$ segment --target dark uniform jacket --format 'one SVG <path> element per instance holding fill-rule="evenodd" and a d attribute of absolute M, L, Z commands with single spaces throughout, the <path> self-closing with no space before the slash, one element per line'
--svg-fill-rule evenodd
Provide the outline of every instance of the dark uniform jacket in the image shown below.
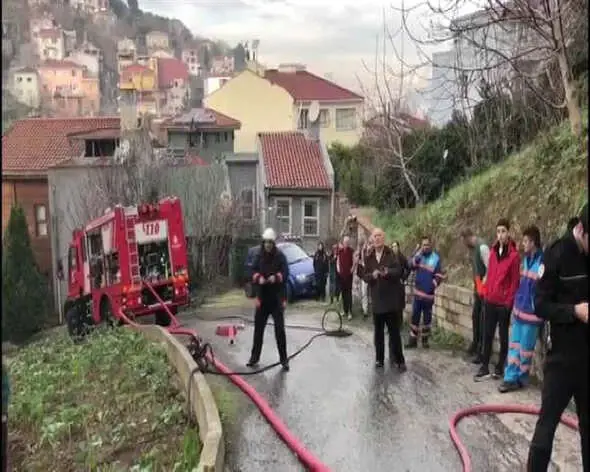
<path fill-rule="evenodd" d="M 588 347 L 588 325 L 583 323 L 574 316 L 574 305 L 588 301 L 588 272 L 587 257 L 580 250 L 572 234 L 569 234 L 557 240 L 547 248 L 544 254 L 544 267 L 540 272 L 541 277 L 536 286 L 535 305 L 536 315 L 550 322 L 551 348 L 547 355 L 547 362 L 564 362 L 587 369 L 589 352 Z"/>
<path fill-rule="evenodd" d="M 402 255 L 396 256 L 390 248 L 385 245 L 380 261 L 377 261 L 375 250 L 373 248 L 365 259 L 365 265 L 363 278 L 369 285 L 371 298 L 372 308 L 373 314 L 381 314 L 394 312 L 401 313 L 405 306 L 405 291 L 402 278 L 406 273 L 407 262 Z M 384 271 L 386 275 L 382 275 L 375 279 L 373 277 L 374 270 Z"/>
<path fill-rule="evenodd" d="M 288 265 L 285 256 L 278 248 L 274 247 L 272 251 L 268 252 L 262 248 L 256 256 L 252 267 L 253 275 L 253 282 L 256 288 L 256 296 L 262 301 L 279 301 L 285 299 L 286 293 L 285 288 L 288 277 Z M 268 282 L 268 278 L 272 275 L 279 276 L 273 285 Z M 265 278 L 265 283 L 260 286 L 259 281 L 261 276 Z"/>

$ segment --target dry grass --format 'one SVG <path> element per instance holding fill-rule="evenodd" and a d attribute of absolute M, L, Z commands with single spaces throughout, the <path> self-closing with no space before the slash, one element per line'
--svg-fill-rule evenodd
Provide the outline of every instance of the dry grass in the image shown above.
<path fill-rule="evenodd" d="M 77 472 L 82 470 L 119 471 L 191 471 L 198 462 L 200 446 L 197 432 L 189 424 L 184 412 L 184 404 L 173 382 L 173 372 L 161 347 L 148 342 L 142 335 L 127 329 L 97 330 L 82 344 L 75 344 L 61 331 L 18 350 L 8 359 L 12 393 L 9 409 L 10 430 L 9 435 L 10 459 L 14 471 L 44 471 Z"/>

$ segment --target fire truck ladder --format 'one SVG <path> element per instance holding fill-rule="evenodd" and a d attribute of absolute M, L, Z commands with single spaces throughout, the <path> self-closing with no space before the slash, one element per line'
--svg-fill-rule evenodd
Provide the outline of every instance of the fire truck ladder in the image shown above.
<path fill-rule="evenodd" d="M 137 221 L 137 217 L 134 215 L 125 216 L 126 224 L 126 234 L 129 258 L 129 269 L 130 277 L 133 283 L 141 283 L 141 278 L 139 268 L 139 261 L 138 248 L 135 231 L 135 225 Z"/>

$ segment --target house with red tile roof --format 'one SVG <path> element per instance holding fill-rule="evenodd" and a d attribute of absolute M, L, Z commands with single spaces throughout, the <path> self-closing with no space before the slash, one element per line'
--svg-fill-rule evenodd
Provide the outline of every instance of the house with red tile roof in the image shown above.
<path fill-rule="evenodd" d="M 96 118 L 34 118 L 15 121 L 2 137 L 2 228 L 4 232 L 12 205 L 17 204 L 24 209 L 29 227 L 32 247 L 38 264 L 42 272 L 48 275 L 51 281 L 52 259 L 51 235 L 55 224 L 59 224 L 59 215 L 52 211 L 50 204 L 52 192 L 48 182 L 48 172 L 51 167 L 75 157 L 81 157 L 92 151 L 92 146 L 88 147 L 87 143 L 102 142 L 119 136 L 119 117 L 98 117 Z M 94 140 L 73 139 L 77 135 L 98 132 L 103 133 Z"/>
<path fill-rule="evenodd" d="M 358 94 L 309 71 L 303 66 L 295 64 L 285 64 L 276 69 L 262 70 L 258 68 L 249 68 L 238 74 L 218 89 L 205 97 L 204 102 L 205 106 L 233 117 L 241 122 L 241 129 L 236 134 L 235 152 L 255 152 L 257 148 L 257 137 L 259 132 L 305 131 L 312 127 L 317 127 L 322 141 L 327 145 L 337 142 L 347 145 L 357 144 L 362 134 L 364 98 Z M 310 116 L 310 109 L 318 109 L 317 116 Z"/>
<path fill-rule="evenodd" d="M 302 131 L 260 132 L 257 137 L 259 163 L 258 164 L 258 185 L 257 192 L 260 202 L 260 208 L 265 209 L 261 212 L 261 228 L 272 226 L 278 234 L 298 237 L 307 251 L 313 251 L 320 240 L 325 240 L 330 235 L 335 202 L 334 197 L 334 172 L 325 145 L 318 140 L 311 138 Z"/>
<path fill-rule="evenodd" d="M 189 69 L 184 62 L 176 58 L 162 58 L 157 58 L 158 86 L 161 93 L 164 97 L 164 104 L 159 111 L 161 116 L 173 116 L 185 109 L 190 99 Z"/>

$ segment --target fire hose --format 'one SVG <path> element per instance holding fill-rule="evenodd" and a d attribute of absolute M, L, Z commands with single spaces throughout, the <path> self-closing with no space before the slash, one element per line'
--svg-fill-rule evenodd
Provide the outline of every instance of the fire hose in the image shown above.
<path fill-rule="evenodd" d="M 171 325 L 167 328 L 170 334 L 187 336 L 191 339 L 188 349 L 197 363 L 197 368 L 191 374 L 200 371 L 207 373 L 215 373 L 226 376 L 249 397 L 281 439 L 307 469 L 313 472 L 330 472 L 329 468 L 324 464 L 289 430 L 285 424 L 264 398 L 240 376 L 257 374 L 278 366 L 280 362 L 269 365 L 261 369 L 245 372 L 233 372 L 214 356 L 211 346 L 207 343 L 203 343 L 195 330 L 183 328 L 164 302 L 149 283 L 144 283 L 165 310 L 170 319 Z M 460 457 L 463 472 L 472 472 L 472 464 L 470 456 L 458 433 L 458 425 L 461 420 L 467 417 L 488 414 L 514 413 L 518 414 L 539 415 L 540 407 L 531 405 L 505 404 L 483 404 L 462 409 L 456 412 L 449 420 L 449 433 L 452 441 Z M 298 355 L 311 344 L 314 339 L 321 336 L 350 336 L 352 332 L 342 329 L 342 323 L 337 330 L 326 330 L 325 326 L 326 312 L 322 321 L 322 330 L 313 336 L 299 349 L 289 356 L 289 360 Z M 563 415 L 559 421 L 571 430 L 578 431 L 578 422 L 572 416 Z M 119 316 L 127 324 L 137 327 L 141 326 L 127 317 L 121 309 Z M 220 319 L 240 319 L 250 322 L 247 318 L 238 316 L 227 316 Z M 306 326 L 289 326 L 295 328 L 316 330 Z M 210 369 L 209 364 L 214 366 L 217 372 Z"/>

